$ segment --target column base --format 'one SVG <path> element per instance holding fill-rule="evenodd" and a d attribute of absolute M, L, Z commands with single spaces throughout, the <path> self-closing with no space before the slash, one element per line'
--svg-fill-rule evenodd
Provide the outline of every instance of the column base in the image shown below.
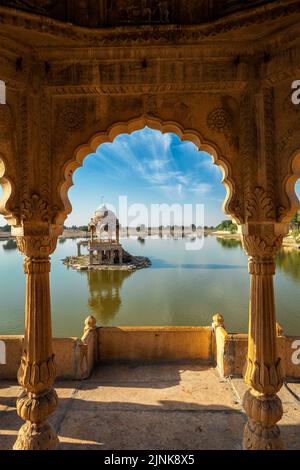
<path fill-rule="evenodd" d="M 244 430 L 243 449 L 246 450 L 282 450 L 284 447 L 280 434 L 280 430 L 276 423 L 282 418 L 283 413 L 281 400 L 279 398 L 276 394 L 270 395 L 263 395 L 256 392 L 252 389 L 250 389 L 244 394 L 243 404 L 248 420 Z"/>
<path fill-rule="evenodd" d="M 248 420 L 244 431 L 243 448 L 245 450 L 283 450 L 284 448 L 283 442 L 281 438 L 279 427 L 276 425 L 268 428 L 252 420 Z"/>
<path fill-rule="evenodd" d="M 20 429 L 16 443 L 14 445 L 13 450 L 22 451 L 29 450 L 27 451 L 50 450 L 54 450 L 58 447 L 59 441 L 57 436 L 52 426 L 48 423 L 37 424 L 33 424 L 27 421 Z"/>

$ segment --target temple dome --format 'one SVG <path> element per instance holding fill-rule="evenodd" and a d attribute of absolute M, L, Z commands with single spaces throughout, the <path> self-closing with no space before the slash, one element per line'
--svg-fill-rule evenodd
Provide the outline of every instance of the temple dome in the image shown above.
<path fill-rule="evenodd" d="M 100 220 L 106 216 L 109 212 L 113 212 L 108 210 L 106 206 L 107 205 L 103 205 L 96 209 L 94 216 L 99 220 Z"/>
<path fill-rule="evenodd" d="M 96 210 L 93 218 L 94 222 L 98 224 L 102 222 L 102 221 L 106 223 L 106 224 L 110 223 L 114 223 L 118 221 L 117 217 L 114 212 L 108 209 L 107 208 L 105 204 L 96 209 Z"/>

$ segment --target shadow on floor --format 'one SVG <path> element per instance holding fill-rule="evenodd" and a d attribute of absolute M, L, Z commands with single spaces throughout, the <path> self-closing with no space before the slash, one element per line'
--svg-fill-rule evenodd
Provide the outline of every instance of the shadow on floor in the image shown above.
<path fill-rule="evenodd" d="M 134 449 L 138 450 L 169 449 L 240 449 L 241 431 L 245 423 L 245 416 L 241 411 L 220 405 L 216 406 L 203 406 L 190 403 L 164 400 L 157 405 L 146 405 L 138 403 L 119 402 L 101 403 L 73 398 L 71 399 L 60 399 L 58 410 L 54 413 L 50 420 L 60 438 L 62 450 L 127 450 Z M 21 419 L 17 417 L 16 410 L 9 410 L 0 415 L 1 428 L 0 443 L 0 450 L 7 450 L 12 449 L 18 430 L 23 423 Z"/>
<path fill-rule="evenodd" d="M 103 365 L 95 370 L 91 378 L 87 381 L 59 382 L 55 386 L 60 396 L 59 407 L 51 417 L 51 422 L 59 436 L 61 443 L 60 448 L 64 450 L 191 450 L 237 450 L 241 449 L 242 436 L 246 417 L 230 386 L 219 378 L 215 370 L 200 364 L 154 364 L 145 366 L 139 363 L 134 365 L 122 364 L 114 367 L 110 364 Z M 4 382 L 0 388 L 0 436 L 0 450 L 11 449 L 16 439 L 17 432 L 23 423 L 16 413 L 15 406 L 16 396 L 20 390 L 16 383 Z M 299 449 L 300 424 L 292 422 L 293 416 L 289 415 L 280 427 L 288 449 Z"/>

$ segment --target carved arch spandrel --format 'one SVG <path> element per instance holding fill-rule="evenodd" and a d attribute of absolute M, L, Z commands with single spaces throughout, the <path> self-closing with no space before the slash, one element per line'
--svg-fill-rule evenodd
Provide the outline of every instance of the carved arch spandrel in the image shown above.
<path fill-rule="evenodd" d="M 73 157 L 64 165 L 62 177 L 58 187 L 59 196 L 64 209 L 58 213 L 54 223 L 61 226 L 72 211 L 72 207 L 68 197 L 69 190 L 73 185 L 73 176 L 75 171 L 82 166 L 85 158 L 89 155 L 96 152 L 100 145 L 104 143 L 112 143 L 117 136 L 123 134 L 130 134 L 146 127 L 166 133 L 173 133 L 179 137 L 182 141 L 189 141 L 193 143 L 198 147 L 199 151 L 204 151 L 211 155 L 213 163 L 219 166 L 223 175 L 222 181 L 226 189 L 226 197 L 223 204 L 223 211 L 230 216 L 238 223 L 242 223 L 240 212 L 235 214 L 231 209 L 233 199 L 237 199 L 236 183 L 233 178 L 233 174 L 231 166 L 228 160 L 222 153 L 219 147 L 215 144 L 204 139 L 200 133 L 193 129 L 186 129 L 176 122 L 172 121 L 165 121 L 145 115 L 139 118 L 114 124 L 105 132 L 96 133 L 87 143 L 80 146 L 74 151 Z"/>

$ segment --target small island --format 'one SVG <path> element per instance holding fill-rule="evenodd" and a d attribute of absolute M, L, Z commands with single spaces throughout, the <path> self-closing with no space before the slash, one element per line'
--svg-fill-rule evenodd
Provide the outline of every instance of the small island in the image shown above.
<path fill-rule="evenodd" d="M 90 240 L 81 241 L 77 243 L 77 256 L 66 257 L 63 261 L 64 264 L 79 271 L 88 270 L 111 270 L 132 271 L 149 267 L 151 266 L 151 262 L 149 258 L 140 256 L 134 256 L 124 250 L 120 242 L 120 226 L 119 221 L 116 216 L 112 211 L 108 210 L 106 206 L 104 205 L 97 209 L 89 224 L 88 229 L 90 236 Z M 81 247 L 87 247 L 88 254 L 82 256 Z"/>

